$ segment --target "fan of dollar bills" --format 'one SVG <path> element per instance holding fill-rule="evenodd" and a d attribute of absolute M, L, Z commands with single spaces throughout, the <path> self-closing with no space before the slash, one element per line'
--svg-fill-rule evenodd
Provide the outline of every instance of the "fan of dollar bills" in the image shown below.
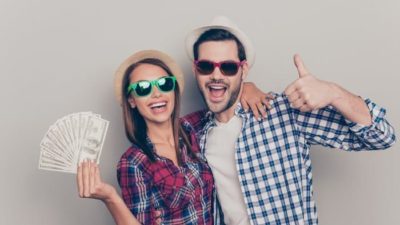
<path fill-rule="evenodd" d="M 73 173 L 77 173 L 77 164 L 85 159 L 92 160 L 99 163 L 101 152 L 109 123 L 107 120 L 102 119 L 100 115 L 89 112 L 80 112 L 68 115 L 58 120 L 52 125 L 51 125 L 40 144 L 40 150 L 39 169 Z"/>

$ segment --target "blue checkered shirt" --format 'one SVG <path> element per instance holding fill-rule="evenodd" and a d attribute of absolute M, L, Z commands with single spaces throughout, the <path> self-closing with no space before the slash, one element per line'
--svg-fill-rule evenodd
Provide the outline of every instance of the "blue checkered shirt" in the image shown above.
<path fill-rule="evenodd" d="M 236 142 L 236 166 L 249 217 L 251 224 L 318 224 L 316 205 L 313 196 L 310 145 L 319 145 L 351 151 L 386 149 L 395 143 L 394 128 L 385 120 L 385 110 L 368 99 L 365 100 L 372 117 L 372 123 L 369 127 L 357 124 L 346 119 L 334 108 L 330 106 L 310 112 L 304 113 L 292 108 L 286 96 L 275 93 L 275 98 L 272 102 L 272 109 L 268 111 L 268 117 L 258 122 L 251 112 L 245 112 L 239 103 L 235 111 L 235 115 L 243 118 L 242 130 Z M 216 125 L 213 112 L 200 111 L 189 115 L 183 118 L 192 124 L 200 140 L 200 146 L 204 155 L 208 132 Z M 214 213 L 216 224 L 222 224 L 223 216 L 220 210 Z M 218 206 L 218 201 L 213 204 Z"/>

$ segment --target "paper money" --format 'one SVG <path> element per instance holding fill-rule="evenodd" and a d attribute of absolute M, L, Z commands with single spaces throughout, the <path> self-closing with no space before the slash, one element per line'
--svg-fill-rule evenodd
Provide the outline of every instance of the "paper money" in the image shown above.
<path fill-rule="evenodd" d="M 58 120 L 52 125 L 51 125 L 40 143 L 40 148 L 39 169 L 64 172 L 73 173 L 77 173 L 77 165 L 85 159 L 89 159 L 99 163 L 103 145 L 104 143 L 109 123 L 107 120 L 102 119 L 100 115 L 89 112 L 80 112 L 68 115 Z"/>

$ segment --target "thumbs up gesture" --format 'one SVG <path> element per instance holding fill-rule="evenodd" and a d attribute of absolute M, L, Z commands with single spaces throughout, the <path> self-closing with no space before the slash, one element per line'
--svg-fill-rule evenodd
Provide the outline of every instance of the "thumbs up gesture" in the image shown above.
<path fill-rule="evenodd" d="M 322 108 L 326 106 L 331 104 L 337 97 L 335 95 L 334 84 L 326 81 L 320 80 L 311 74 L 305 66 L 299 55 L 296 54 L 294 57 L 294 62 L 298 72 L 298 78 L 287 87 L 284 92 L 287 96 L 290 102 L 292 107 L 298 109 L 303 112 L 306 112 Z"/>

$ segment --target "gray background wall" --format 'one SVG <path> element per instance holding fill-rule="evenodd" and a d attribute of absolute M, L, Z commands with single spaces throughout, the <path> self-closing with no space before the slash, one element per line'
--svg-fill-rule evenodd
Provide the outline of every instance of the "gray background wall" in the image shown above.
<path fill-rule="evenodd" d="M 104 180 L 117 186 L 115 168 L 120 156 L 128 146 L 123 130 L 120 109 L 113 96 L 113 73 L 121 61 L 137 50 L 151 48 L 163 50 L 175 57 L 187 73 L 186 90 L 183 102 L 183 114 L 203 107 L 190 72 L 190 64 L 185 55 L 183 42 L 186 34 L 190 29 L 208 22 L 216 15 L 226 15 L 236 22 L 252 39 L 257 50 L 257 60 L 248 80 L 255 82 L 266 91 L 281 91 L 298 76 L 291 60 L 294 53 L 300 53 L 309 69 L 319 78 L 334 81 L 360 95 L 369 97 L 388 109 L 388 118 L 395 128 L 400 128 L 398 99 L 399 95 L 400 31 L 400 2 L 396 0 L 274 1 L 132 1 L 108 1 L 100 0 L 72 1 L 30 0 L 0 0 L 0 116 L 1 120 L 0 195 L 0 224 L 66 224 L 113 224 L 112 218 L 100 201 L 78 198 L 74 175 L 37 170 L 39 154 L 39 142 L 49 126 L 59 118 L 70 113 L 88 110 L 98 113 L 111 122 L 104 148 L 100 165 Z M 320 224 L 326 225 L 353 224 L 400 224 L 399 205 L 400 199 L 399 156 L 399 144 L 387 151 L 356 153 L 314 147 L 312 151 L 315 196 L 319 212 Z"/>

